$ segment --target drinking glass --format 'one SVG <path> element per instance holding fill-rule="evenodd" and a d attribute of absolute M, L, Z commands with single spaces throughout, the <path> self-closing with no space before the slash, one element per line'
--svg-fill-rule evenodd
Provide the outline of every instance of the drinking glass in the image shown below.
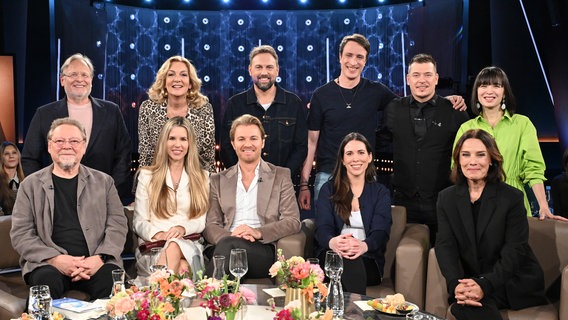
<path fill-rule="evenodd" d="M 223 279 L 223 278 L 225 274 L 225 256 L 220 255 L 217 255 L 213 256 L 213 263 L 214 269 L 213 271 L 212 278 L 219 280 Z"/>
<path fill-rule="evenodd" d="M 237 278 L 237 281 L 248 272 L 248 267 L 247 254 L 245 249 L 232 249 L 230 253 L 229 270 L 234 277 Z"/>
<path fill-rule="evenodd" d="M 31 287 L 29 291 L 28 312 L 32 317 L 32 319 L 41 320 L 49 320 L 51 317 L 52 299 L 50 295 L 50 291 L 48 285 L 37 285 Z"/>
<path fill-rule="evenodd" d="M 322 308 L 321 297 L 319 290 L 316 288 L 313 293 L 314 306 L 316 311 L 321 311 Z M 319 265 L 319 259 L 317 258 L 308 258 L 306 261 L 312 265 Z"/>
<path fill-rule="evenodd" d="M 344 298 L 343 291 L 341 283 L 341 276 L 343 269 L 343 265 L 342 258 L 336 253 L 330 250 L 326 252 L 325 265 L 324 269 L 325 269 L 326 274 L 330 279 L 329 288 L 329 292 L 326 301 L 326 308 L 333 310 L 334 317 L 342 318 L 344 311 Z"/>
<path fill-rule="evenodd" d="M 110 294 L 111 297 L 120 292 L 124 292 L 125 290 L 125 281 L 124 283 L 125 277 L 125 271 L 121 269 L 114 269 L 116 270 L 112 270 L 111 276 L 112 274 L 113 285 L 111 295 Z"/>
<path fill-rule="evenodd" d="M 149 270 L 153 273 L 160 270 L 161 271 L 166 271 L 167 269 L 167 255 L 165 261 L 165 265 L 164 262 L 160 262 L 160 258 L 162 253 L 162 248 L 151 248 L 150 252 L 151 262 Z"/>

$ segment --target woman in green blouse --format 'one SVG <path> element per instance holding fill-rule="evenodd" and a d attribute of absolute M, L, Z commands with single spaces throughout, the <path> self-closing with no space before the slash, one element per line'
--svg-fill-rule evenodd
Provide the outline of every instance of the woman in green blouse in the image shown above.
<path fill-rule="evenodd" d="M 540 219 L 549 218 L 567 221 L 564 217 L 552 215 L 546 197 L 543 183 L 546 179 L 544 175 L 545 169 L 545 163 L 539 145 L 536 129 L 528 117 L 515 113 L 515 101 L 508 78 L 504 71 L 497 67 L 491 66 L 481 70 L 477 76 L 473 85 L 471 107 L 476 117 L 462 124 L 456 135 L 455 142 L 459 139 L 466 130 L 473 129 L 482 129 L 490 133 L 495 139 L 500 152 L 503 156 L 503 166 L 506 176 L 506 183 L 524 192 L 524 199 L 528 214 L 531 215 L 530 206 L 525 192 L 524 185 L 531 186 L 538 202 Z"/>

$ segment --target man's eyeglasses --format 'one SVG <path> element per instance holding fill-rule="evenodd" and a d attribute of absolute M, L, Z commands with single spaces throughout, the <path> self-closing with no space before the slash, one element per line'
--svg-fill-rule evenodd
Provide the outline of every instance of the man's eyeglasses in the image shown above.
<path fill-rule="evenodd" d="M 65 144 L 65 143 L 69 143 L 70 146 L 74 148 L 75 147 L 76 147 L 85 140 L 83 139 L 71 139 L 67 140 L 63 139 L 50 139 L 51 142 L 55 144 L 58 148 L 62 148 Z"/>
<path fill-rule="evenodd" d="M 68 74 L 64 74 L 62 75 L 73 79 L 83 78 L 82 79 L 92 78 L 91 77 L 91 75 L 86 73 L 79 73 L 76 72 Z"/>

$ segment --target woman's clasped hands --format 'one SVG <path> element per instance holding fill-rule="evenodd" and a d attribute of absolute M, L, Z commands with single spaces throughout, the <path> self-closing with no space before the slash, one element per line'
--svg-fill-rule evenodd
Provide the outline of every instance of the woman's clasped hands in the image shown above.
<path fill-rule="evenodd" d="M 368 251 L 368 247 L 365 242 L 353 237 L 352 234 L 343 234 L 332 238 L 329 242 L 329 247 L 335 252 L 339 254 L 342 258 L 351 259 L 355 259 L 359 257 Z"/>
<path fill-rule="evenodd" d="M 484 292 L 474 279 L 460 279 L 459 282 L 454 291 L 456 300 L 458 304 L 465 305 L 482 307 L 480 301 L 484 296 Z"/>

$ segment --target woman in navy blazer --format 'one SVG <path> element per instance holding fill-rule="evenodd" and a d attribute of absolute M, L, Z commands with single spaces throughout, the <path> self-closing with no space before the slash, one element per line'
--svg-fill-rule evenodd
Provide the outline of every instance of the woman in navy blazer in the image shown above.
<path fill-rule="evenodd" d="M 506 308 L 515 310 L 546 303 L 544 296 L 544 274 L 528 244 L 529 229 L 522 192 L 504 183 L 505 176 L 502 166 L 503 159 L 492 136 L 484 130 L 474 129 L 465 132 L 458 141 L 453 153 L 454 167 L 452 171 L 452 179 L 455 185 L 440 192 L 437 203 L 438 231 L 435 249 L 441 271 L 446 280 L 451 302 L 451 312 L 458 319 L 502 319 L 498 309 Z"/>
<path fill-rule="evenodd" d="M 390 194 L 387 188 L 376 181 L 376 173 L 372 160 L 371 146 L 364 136 L 358 133 L 350 133 L 341 142 L 332 179 L 324 184 L 321 190 L 316 204 L 315 235 L 316 254 L 322 264 L 327 250 L 332 250 L 338 253 L 343 259 L 344 269 L 342 277 L 342 285 L 346 291 L 365 295 L 367 285 L 375 285 L 381 283 L 384 264 L 384 254 L 392 223 Z"/>

